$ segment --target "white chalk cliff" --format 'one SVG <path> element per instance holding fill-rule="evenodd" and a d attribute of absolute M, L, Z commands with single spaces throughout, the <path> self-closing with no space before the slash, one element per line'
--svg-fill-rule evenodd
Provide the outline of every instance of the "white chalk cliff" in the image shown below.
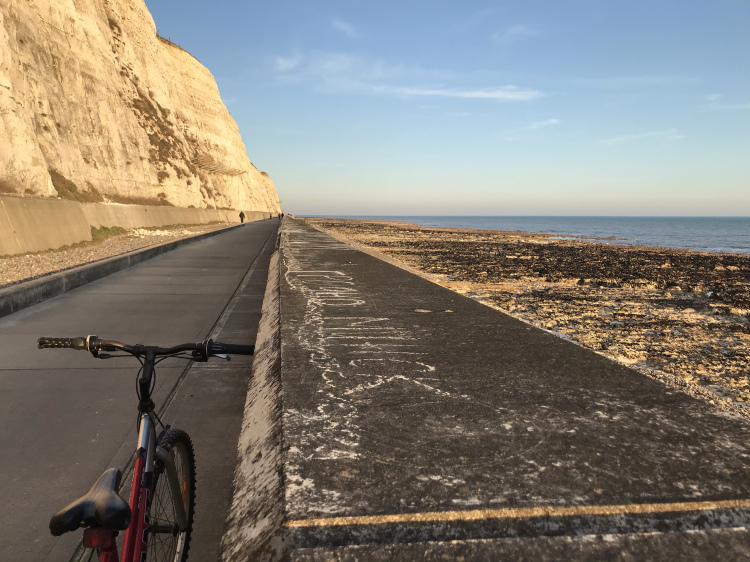
<path fill-rule="evenodd" d="M 236 125 L 222 101 L 213 75 L 189 53 L 159 37 L 153 20 L 142 0 L 0 0 L 0 192 L 34 196 L 58 196 L 52 177 L 69 179 L 80 192 L 113 201 L 164 200 L 176 206 L 212 207 L 277 212 L 279 208 L 275 187 L 267 175 L 257 170 L 250 161 Z"/>

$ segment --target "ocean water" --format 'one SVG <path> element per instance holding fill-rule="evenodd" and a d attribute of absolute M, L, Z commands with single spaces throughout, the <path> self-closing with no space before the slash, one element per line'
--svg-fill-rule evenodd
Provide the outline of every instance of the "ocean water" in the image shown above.
<path fill-rule="evenodd" d="M 351 218 L 405 221 L 427 226 L 520 231 L 560 235 L 572 238 L 590 237 L 595 238 L 615 238 L 606 243 L 683 248 L 705 252 L 726 252 L 750 254 L 750 217 L 587 217 L 453 216 L 344 216 L 336 218 Z"/>

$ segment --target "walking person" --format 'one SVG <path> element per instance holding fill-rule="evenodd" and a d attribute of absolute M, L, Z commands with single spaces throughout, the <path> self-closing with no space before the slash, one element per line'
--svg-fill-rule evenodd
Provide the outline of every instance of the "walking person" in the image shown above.
<path fill-rule="evenodd" d="M 245 215 L 243 211 L 240 211 L 239 216 L 241 223 L 244 223 Z"/>

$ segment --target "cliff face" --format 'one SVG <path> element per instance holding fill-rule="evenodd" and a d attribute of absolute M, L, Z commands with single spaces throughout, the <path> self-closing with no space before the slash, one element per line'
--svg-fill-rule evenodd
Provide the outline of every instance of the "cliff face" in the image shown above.
<path fill-rule="evenodd" d="M 1 0 L 0 5 L 0 192 L 126 202 L 167 202 L 177 206 L 213 207 L 278 212 L 278 197 L 272 181 L 250 163 L 236 124 L 221 101 L 217 86 L 210 72 L 188 53 L 158 36 L 154 22 L 142 0 Z"/>

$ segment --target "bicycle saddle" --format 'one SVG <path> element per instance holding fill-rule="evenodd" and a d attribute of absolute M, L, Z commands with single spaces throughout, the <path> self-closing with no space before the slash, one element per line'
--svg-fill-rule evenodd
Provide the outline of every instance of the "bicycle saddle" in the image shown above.
<path fill-rule="evenodd" d="M 59 536 L 67 532 L 74 531 L 82 526 L 104 529 L 119 530 L 127 530 L 131 516 L 131 511 L 128 504 L 117 492 L 122 476 L 121 470 L 114 468 L 110 468 L 103 473 L 88 493 L 61 510 L 51 518 L 49 525 L 52 536 Z"/>

